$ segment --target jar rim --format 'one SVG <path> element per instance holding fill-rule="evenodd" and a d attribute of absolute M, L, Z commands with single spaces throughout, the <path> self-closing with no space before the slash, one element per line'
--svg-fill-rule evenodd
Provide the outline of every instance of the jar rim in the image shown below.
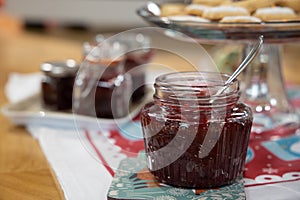
<path fill-rule="evenodd" d="M 70 75 L 75 75 L 77 72 L 79 68 L 79 65 L 75 60 L 71 59 L 66 59 L 68 60 L 56 61 L 51 61 L 43 62 L 40 66 L 40 70 L 46 74 L 56 77 L 62 77 Z"/>
<path fill-rule="evenodd" d="M 154 86 L 155 88 L 154 101 L 155 101 L 162 105 L 171 106 L 185 105 L 186 106 L 196 108 L 205 108 L 209 107 L 213 108 L 228 106 L 233 105 L 238 102 L 240 94 L 239 82 L 236 78 L 233 82 L 226 86 L 226 88 L 223 93 L 219 94 L 218 91 L 224 89 L 225 83 L 229 76 L 229 75 L 224 73 L 210 72 L 184 71 L 186 72 L 175 72 L 162 75 L 156 78 Z"/>
<path fill-rule="evenodd" d="M 158 76 L 155 80 L 155 88 L 159 88 L 159 90 L 163 90 L 184 91 L 188 92 L 189 91 L 193 92 L 198 91 L 202 91 L 206 90 L 208 93 L 202 97 L 212 96 L 215 95 L 218 90 L 224 88 L 226 80 L 230 77 L 228 74 L 216 72 L 207 72 L 187 71 L 182 72 L 174 72 L 165 74 Z M 239 79 L 234 79 L 229 85 L 228 89 L 222 94 L 217 96 L 221 96 L 232 93 L 235 93 L 239 91 Z"/>

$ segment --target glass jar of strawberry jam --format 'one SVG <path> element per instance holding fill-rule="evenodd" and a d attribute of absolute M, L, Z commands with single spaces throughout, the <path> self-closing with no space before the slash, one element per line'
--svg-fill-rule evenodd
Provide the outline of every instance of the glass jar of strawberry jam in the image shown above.
<path fill-rule="evenodd" d="M 120 42 L 126 46 L 127 50 L 125 62 L 125 66 L 124 67 L 126 72 L 130 74 L 132 78 L 132 87 L 133 91 L 131 99 L 133 103 L 139 102 L 143 99 L 147 92 L 146 81 L 146 69 L 147 63 L 149 63 L 154 55 L 154 50 L 150 48 L 151 44 L 151 38 L 141 33 L 122 33 L 124 34 L 117 35 L 114 39 Z"/>
<path fill-rule="evenodd" d="M 108 40 L 96 46 L 90 51 L 81 64 L 81 67 L 75 80 L 73 97 L 74 101 L 73 106 L 73 112 L 77 114 L 108 119 L 114 119 L 126 117 L 130 111 L 130 97 L 132 93 L 132 83 L 131 76 L 124 71 L 125 49 L 124 45 L 123 45 L 118 42 Z"/>
<path fill-rule="evenodd" d="M 41 91 L 42 103 L 43 107 L 52 110 L 68 110 L 72 109 L 72 96 L 74 83 L 75 79 L 79 66 L 75 60 L 69 59 L 64 61 L 59 61 L 45 62 L 41 64 L 40 68 L 43 73 L 43 78 L 41 82 Z"/>
<path fill-rule="evenodd" d="M 162 75 L 156 78 L 154 86 L 155 88 L 154 101 L 145 105 L 141 114 L 141 120 L 144 138 L 147 161 L 147 165 L 151 173 L 161 182 L 176 186 L 190 188 L 213 188 L 233 183 L 242 176 L 253 117 L 251 109 L 247 106 L 239 101 L 240 94 L 239 89 L 239 81 L 235 80 L 221 95 L 216 95 L 217 91 L 224 87 L 224 83 L 229 77 L 228 75 L 210 72 L 178 72 L 169 74 Z"/>

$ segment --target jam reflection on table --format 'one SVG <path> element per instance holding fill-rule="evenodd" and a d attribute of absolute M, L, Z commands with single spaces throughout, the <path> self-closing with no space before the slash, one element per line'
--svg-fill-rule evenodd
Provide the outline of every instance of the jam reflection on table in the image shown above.
<path fill-rule="evenodd" d="M 42 98 L 42 105 L 46 108 L 52 110 L 70 110 L 72 107 L 72 96 L 75 77 L 79 67 L 74 60 L 65 60 L 67 61 L 62 61 L 46 62 L 41 65 L 41 70 L 44 74 L 41 84 Z"/>
<path fill-rule="evenodd" d="M 245 161 L 249 137 L 252 124 L 252 113 L 249 107 L 243 104 L 238 102 L 239 95 L 238 89 L 224 99 L 217 99 L 213 106 L 206 100 L 202 97 L 207 92 L 199 92 L 197 98 L 188 103 L 176 101 L 173 95 L 169 93 L 172 89 L 172 82 L 168 82 L 168 75 L 159 80 L 165 80 L 170 86 L 170 91 L 165 92 L 169 86 L 163 85 L 156 85 L 156 92 L 154 98 L 154 102 L 148 104 L 143 108 L 141 117 L 149 171 L 161 182 L 176 186 L 190 188 L 212 188 L 234 183 L 237 179 L 241 178 Z M 209 133 L 215 135 L 207 142 L 215 143 L 210 150 L 203 154 L 203 150 L 205 138 Z M 174 160 L 174 152 L 181 152 Z M 209 132 L 209 127 L 215 127 L 213 131 Z M 189 107 L 189 105 L 195 106 L 199 108 Z M 218 116 L 224 116 L 219 119 Z"/>

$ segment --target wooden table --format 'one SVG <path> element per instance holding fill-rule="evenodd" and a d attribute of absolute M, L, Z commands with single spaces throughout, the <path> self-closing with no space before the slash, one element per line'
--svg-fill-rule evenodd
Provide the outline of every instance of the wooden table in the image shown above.
<path fill-rule="evenodd" d="M 0 113 L 0 194 L 0 199 L 13 199 L 34 200 L 49 199 L 53 200 L 58 199 L 64 199 L 64 196 L 52 170 L 47 161 L 38 143 L 27 131 L 24 127 L 17 127 L 12 124 Z M 9 32 L 0 33 L 0 86 L 0 106 L 3 106 L 7 101 L 4 92 L 4 87 L 10 72 L 26 73 L 31 72 L 38 72 L 41 63 L 48 60 L 63 60 L 68 58 L 72 58 L 79 61 L 81 58 L 81 46 L 83 41 L 86 41 L 86 38 L 91 39 L 89 34 L 84 34 L 85 36 L 78 39 L 77 36 L 71 35 L 71 37 L 62 37 L 61 34 L 46 34 L 31 32 L 20 30 Z M 179 61 L 174 61 L 179 65 L 184 66 L 187 64 L 183 61 Z M 166 60 L 172 60 L 169 55 L 165 55 Z M 160 55 L 157 59 L 161 59 Z"/>
<path fill-rule="evenodd" d="M 49 199 L 53 200 L 60 199 L 64 199 L 62 191 L 51 168 L 48 164 L 38 143 L 34 138 L 29 135 L 25 128 L 13 126 L 4 116 L 0 114 L 0 199 L 27 199 L 34 200 Z M 4 85 L 10 72 L 35 72 L 39 71 L 39 64 L 47 60 L 60 60 L 68 58 L 81 59 L 81 44 L 86 38 L 63 37 L 59 35 L 43 34 L 29 32 L 17 29 L 11 32 L 0 32 L 0 106 L 4 105 L 7 101 L 4 92 Z M 284 47 L 285 52 L 283 56 L 284 62 L 284 77 L 290 82 L 296 83 L 300 84 L 300 69 L 298 56 L 300 51 L 299 45 L 290 45 Z M 177 60 L 168 54 L 158 53 L 155 59 L 174 66 L 178 66 L 178 69 L 186 70 L 190 67 L 183 61 Z"/>
<path fill-rule="evenodd" d="M 37 141 L 29 135 L 25 128 L 20 127 L 16 127 L 9 122 L 1 113 L 0 116 L 0 192 L 0 199 L 21 199 L 25 200 L 58 199 L 65 199 L 59 185 L 56 180 L 55 176 L 52 171 L 45 158 Z M 51 37 L 45 37 L 33 34 L 28 34 L 24 32 L 9 34 L 4 34 L 0 36 L 0 83 L 1 87 L 0 92 L 0 106 L 8 102 L 4 94 L 4 85 L 10 72 L 35 72 L 39 71 L 39 66 L 41 62 L 50 59 L 80 58 L 80 51 L 76 52 L 80 47 L 80 43 Z"/>

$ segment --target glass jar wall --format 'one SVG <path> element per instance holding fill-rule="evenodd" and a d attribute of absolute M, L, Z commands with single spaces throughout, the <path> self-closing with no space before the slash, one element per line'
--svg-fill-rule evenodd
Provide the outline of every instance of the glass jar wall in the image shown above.
<path fill-rule="evenodd" d="M 226 74 L 212 73 L 188 72 L 180 72 L 159 76 L 155 82 L 155 88 L 154 101 L 146 105 L 142 110 L 141 119 L 147 158 L 147 165 L 151 173 L 161 182 L 176 186 L 191 188 L 212 188 L 233 183 L 242 175 L 253 118 L 251 109 L 244 104 L 239 102 L 239 83 L 236 79 L 222 95 L 215 95 L 218 90 L 224 87 L 224 83 L 228 77 Z"/>

